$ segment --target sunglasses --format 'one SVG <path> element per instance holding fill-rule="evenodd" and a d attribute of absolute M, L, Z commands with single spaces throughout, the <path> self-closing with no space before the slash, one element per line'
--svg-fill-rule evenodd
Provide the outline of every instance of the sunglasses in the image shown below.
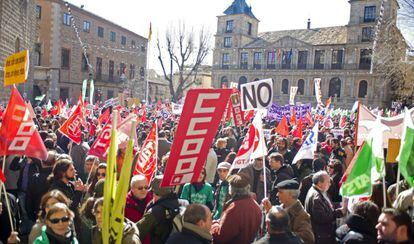
<path fill-rule="evenodd" d="M 51 220 L 49 220 L 52 224 L 56 224 L 60 222 L 65 223 L 69 221 L 71 219 L 67 216 L 64 217 L 60 218 L 49 219 Z"/>
<path fill-rule="evenodd" d="M 105 177 L 106 173 L 97 173 L 98 178 L 100 176 L 101 176 Z"/>
<path fill-rule="evenodd" d="M 148 190 L 149 188 L 149 186 L 140 186 L 135 188 L 138 190 L 144 190 L 142 189 Z"/>

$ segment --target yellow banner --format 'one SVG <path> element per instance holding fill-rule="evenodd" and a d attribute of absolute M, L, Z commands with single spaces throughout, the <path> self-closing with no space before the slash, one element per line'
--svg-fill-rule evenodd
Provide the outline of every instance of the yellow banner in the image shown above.
<path fill-rule="evenodd" d="M 401 141 L 400 139 L 396 139 L 390 138 L 388 141 L 388 147 L 386 161 L 388 163 L 393 163 L 397 162 L 396 157 L 398 156 L 401 143 Z"/>
<path fill-rule="evenodd" d="M 4 86 L 7 86 L 26 82 L 28 76 L 29 64 L 29 50 L 25 50 L 18 53 L 16 53 L 7 57 L 5 61 L 4 70 Z"/>

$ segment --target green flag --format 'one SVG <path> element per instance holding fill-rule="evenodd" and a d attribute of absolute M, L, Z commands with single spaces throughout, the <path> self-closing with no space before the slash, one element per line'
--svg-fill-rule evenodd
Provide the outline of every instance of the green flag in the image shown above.
<path fill-rule="evenodd" d="M 342 196 L 350 197 L 353 196 L 370 196 L 372 192 L 372 183 L 382 178 L 385 174 L 385 170 L 383 150 L 383 132 L 388 129 L 381 122 L 381 118 L 378 116 L 376 123 L 369 135 L 366 142 L 363 146 L 348 177 L 341 187 L 340 192 Z"/>
<path fill-rule="evenodd" d="M 400 171 L 410 186 L 414 188 L 414 127 L 410 112 L 406 109 L 405 111 L 404 128 L 401 146 L 400 147 L 400 151 L 397 160 L 399 160 L 399 165 Z"/>

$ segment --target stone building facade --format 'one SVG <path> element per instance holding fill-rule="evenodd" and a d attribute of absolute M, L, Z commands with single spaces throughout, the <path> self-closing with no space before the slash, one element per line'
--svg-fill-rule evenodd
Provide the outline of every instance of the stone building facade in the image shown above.
<path fill-rule="evenodd" d="M 68 99 L 75 102 L 81 93 L 83 80 L 93 78 L 95 90 L 94 99 L 103 101 L 116 96 L 121 93 L 129 97 L 144 99 L 147 50 L 148 39 L 105 19 L 72 4 L 68 4 L 61 0 L 36 0 L 36 8 L 39 39 L 35 46 L 36 64 L 36 70 L 34 91 L 35 95 L 46 94 L 51 100 L 62 99 Z M 86 59 L 80 39 L 86 49 Z"/>
<path fill-rule="evenodd" d="M 287 104 L 289 100 L 290 86 L 298 86 L 298 91 L 295 101 L 304 103 L 311 102 L 316 103 L 314 87 L 314 78 L 321 78 L 322 95 L 324 100 L 331 96 L 336 105 L 348 108 L 358 99 L 364 103 L 373 106 L 384 106 L 390 102 L 390 96 L 387 81 L 375 73 L 370 72 L 375 25 L 380 12 L 380 0 L 348 0 L 351 6 L 349 23 L 345 26 L 341 26 L 321 28 L 312 28 L 308 19 L 307 29 L 278 31 L 258 33 L 259 21 L 244 0 L 235 0 L 222 16 L 218 16 L 217 31 L 215 37 L 215 47 L 213 55 L 213 66 L 212 79 L 215 87 L 229 86 L 232 81 L 241 84 L 251 81 L 267 78 L 272 78 L 274 82 L 274 102 L 281 104 Z M 385 1 L 383 19 L 388 20 L 396 20 L 398 5 L 396 0 Z"/>
<path fill-rule="evenodd" d="M 4 62 L 7 56 L 20 51 L 27 49 L 32 53 L 34 47 L 33 43 L 37 40 L 36 33 L 35 0 L 15 1 L 17 0 L 1 0 L 0 3 L 0 84 L 3 88 L 4 68 Z M 22 95 L 28 99 L 32 99 L 33 79 L 33 64 L 34 58 L 31 54 L 30 58 L 30 63 L 28 81 L 25 83 L 17 85 L 17 87 L 20 91 Z M 10 95 L 10 87 L 0 89 L 0 102 L 4 104 L 7 102 Z"/>

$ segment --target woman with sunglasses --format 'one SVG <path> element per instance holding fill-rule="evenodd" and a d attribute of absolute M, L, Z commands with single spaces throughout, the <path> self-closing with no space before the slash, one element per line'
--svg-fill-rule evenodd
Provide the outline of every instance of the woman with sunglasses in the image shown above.
<path fill-rule="evenodd" d="M 72 224 L 74 216 L 74 213 L 70 210 L 68 206 L 62 203 L 56 203 L 52 205 L 46 215 L 46 221 L 45 219 L 46 226 L 43 226 L 41 234 L 34 242 L 34 244 L 47 244 L 51 243 L 62 244 L 78 244 L 75 234 L 72 228 Z"/>
<path fill-rule="evenodd" d="M 30 233 L 28 240 L 29 243 L 33 243 L 36 238 L 41 234 L 42 228 L 45 224 L 45 218 L 52 205 L 56 203 L 62 203 L 68 205 L 70 201 L 63 193 L 58 190 L 53 190 L 48 192 L 42 197 L 40 205 L 40 210 L 38 216 L 38 218 Z"/>
<path fill-rule="evenodd" d="M 96 169 L 95 173 L 93 174 L 94 176 L 92 179 L 90 186 L 89 186 L 86 198 L 91 197 L 94 195 L 94 191 L 96 183 L 100 180 L 103 179 L 105 179 L 106 173 L 106 167 L 107 167 L 106 163 L 100 163 Z"/>

